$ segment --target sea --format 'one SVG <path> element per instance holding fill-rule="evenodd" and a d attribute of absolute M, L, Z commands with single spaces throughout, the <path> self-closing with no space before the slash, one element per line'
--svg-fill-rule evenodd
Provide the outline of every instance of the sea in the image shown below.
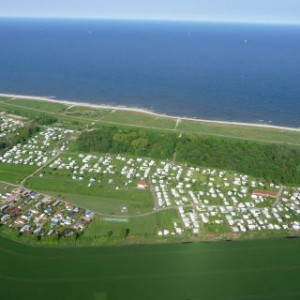
<path fill-rule="evenodd" d="M 300 127 L 300 25 L 275 25 L 219 23 L 98 20 L 21 19 L 0 18 L 0 93 L 8 93 L 40 96 L 84 102 L 143 108 L 166 114 L 214 120 L 237 121 Z"/>

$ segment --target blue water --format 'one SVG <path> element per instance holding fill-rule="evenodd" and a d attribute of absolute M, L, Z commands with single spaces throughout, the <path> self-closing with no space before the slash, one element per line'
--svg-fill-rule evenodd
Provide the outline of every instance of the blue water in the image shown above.
<path fill-rule="evenodd" d="M 98 103 L 115 104 L 148 108 L 160 112 L 177 115 L 213 119 L 268 123 L 300 127 L 300 26 L 258 25 L 159 22 L 45 20 L 32 20 L 0 19 L 0 92 L 36 95 Z"/>

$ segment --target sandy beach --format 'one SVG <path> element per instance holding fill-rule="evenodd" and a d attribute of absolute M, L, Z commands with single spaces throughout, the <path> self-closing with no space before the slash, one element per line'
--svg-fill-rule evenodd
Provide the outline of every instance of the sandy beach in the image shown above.
<path fill-rule="evenodd" d="M 276 125 L 263 124 L 242 122 L 229 121 L 213 120 L 193 118 L 177 116 L 168 115 L 166 114 L 158 113 L 145 109 L 133 107 L 119 106 L 115 106 L 103 104 L 95 104 L 83 102 L 75 100 L 52 99 L 47 97 L 24 95 L 10 94 L 0 93 L 0 97 L 7 97 L 9 98 L 24 99 L 42 101 L 46 101 L 56 103 L 60 103 L 68 105 L 76 106 L 80 106 L 93 108 L 100 109 L 105 109 L 120 110 L 125 111 L 142 113 L 159 117 L 166 117 L 171 119 L 180 120 L 187 120 L 191 121 L 208 123 L 228 125 L 246 126 L 251 127 L 266 128 L 278 130 L 292 131 L 296 132 L 300 132 L 300 128 L 292 127 L 288 127 Z"/>

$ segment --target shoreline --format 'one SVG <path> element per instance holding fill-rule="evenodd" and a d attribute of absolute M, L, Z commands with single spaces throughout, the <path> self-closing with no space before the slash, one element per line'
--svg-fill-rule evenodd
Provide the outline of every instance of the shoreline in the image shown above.
<path fill-rule="evenodd" d="M 130 107 L 119 105 L 96 104 L 74 100 L 53 99 L 48 97 L 13 94 L 0 93 L 0 97 L 4 97 L 11 98 L 31 100 L 42 101 L 56 103 L 61 103 L 61 104 L 78 106 L 94 108 L 99 109 L 103 109 L 120 110 L 124 111 L 141 113 L 158 117 L 163 117 L 178 120 L 194 121 L 194 122 L 215 124 L 226 125 L 231 125 L 249 127 L 263 128 L 267 129 L 282 130 L 296 132 L 300 132 L 300 127 L 292 127 L 276 125 L 264 124 L 243 122 L 231 121 L 213 120 L 196 118 L 176 116 L 166 114 L 162 113 L 158 113 L 147 109 L 134 107 Z"/>

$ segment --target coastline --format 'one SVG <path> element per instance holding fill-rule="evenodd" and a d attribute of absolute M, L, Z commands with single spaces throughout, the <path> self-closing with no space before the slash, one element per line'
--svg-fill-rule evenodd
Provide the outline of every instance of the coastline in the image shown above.
<path fill-rule="evenodd" d="M 231 121 L 213 120 L 196 118 L 177 116 L 154 112 L 150 110 L 141 108 L 133 107 L 129 107 L 118 105 L 96 104 L 74 100 L 53 99 L 48 97 L 36 96 L 25 95 L 13 94 L 0 93 L 0 97 L 4 97 L 11 98 L 31 100 L 51 102 L 54 103 L 59 103 L 67 105 L 71 105 L 101 109 L 121 110 L 124 111 L 141 113 L 151 115 L 157 117 L 163 117 L 178 120 L 194 121 L 194 122 L 215 124 L 224 125 L 231 125 L 240 126 L 261 128 L 279 130 L 289 131 L 296 132 L 300 132 L 300 127 L 290 127 L 277 125 L 263 124 Z"/>

